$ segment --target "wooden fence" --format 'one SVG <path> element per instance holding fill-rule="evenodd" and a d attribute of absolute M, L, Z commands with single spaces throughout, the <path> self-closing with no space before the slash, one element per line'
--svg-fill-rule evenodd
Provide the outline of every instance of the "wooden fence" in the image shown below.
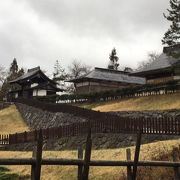
<path fill-rule="evenodd" d="M 0 135 L 0 145 L 5 145 L 9 144 L 9 135 L 5 134 L 7 135 L 4 134 L 2 135 Z"/>
<path fill-rule="evenodd" d="M 120 161 L 98 160 L 91 160 L 92 141 L 91 136 L 91 129 L 89 129 L 88 132 L 85 150 L 84 156 L 83 153 L 83 149 L 80 147 L 78 150 L 78 159 L 58 159 L 60 158 L 52 159 L 43 159 L 42 156 L 43 138 L 43 134 L 42 130 L 39 131 L 37 135 L 38 139 L 37 140 L 37 147 L 33 152 L 33 156 L 32 158 L 10 159 L 0 159 L 0 165 L 30 165 L 31 167 L 31 179 L 34 180 L 40 180 L 41 174 L 41 169 L 42 165 L 57 165 L 76 166 L 78 167 L 77 178 L 79 180 L 88 180 L 90 167 L 95 166 L 120 166 L 127 167 L 127 179 L 130 180 L 135 180 L 137 176 L 137 171 L 138 167 L 143 166 L 144 167 L 148 166 L 155 167 L 169 167 L 174 169 L 174 178 L 175 180 L 179 180 L 180 178 L 180 173 L 179 169 L 180 165 L 180 162 L 175 162 L 177 159 L 177 154 L 174 150 L 173 157 L 174 162 L 164 161 L 139 161 L 139 157 L 141 141 L 141 136 L 142 134 L 140 130 L 137 134 L 136 148 L 135 149 L 134 160 L 131 160 L 131 154 L 130 149 L 126 150 L 127 157 L 127 161 Z"/>
<path fill-rule="evenodd" d="M 132 118 L 122 117 L 116 118 L 116 116 L 107 116 L 110 118 L 108 119 L 93 120 L 89 121 L 76 123 L 52 128 L 42 129 L 43 137 L 43 139 L 53 139 L 65 137 L 80 136 L 86 134 L 88 129 L 91 128 L 93 134 L 94 133 L 136 133 L 140 131 L 144 134 L 150 134 L 173 135 L 180 135 L 180 117 L 174 118 L 167 117 L 161 118 Z M 35 130 L 33 131 L 20 133 L 5 135 L 1 135 L 0 138 L 0 144 L 12 144 L 19 143 L 32 142 L 37 141 L 38 137 L 38 134 L 39 130 Z"/>

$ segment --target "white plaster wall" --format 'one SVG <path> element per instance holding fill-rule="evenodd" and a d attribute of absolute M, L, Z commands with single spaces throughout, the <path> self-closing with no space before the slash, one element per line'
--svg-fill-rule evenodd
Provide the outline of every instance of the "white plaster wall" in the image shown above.
<path fill-rule="evenodd" d="M 35 90 L 37 89 L 33 90 L 33 96 L 37 96 L 37 90 Z"/>
<path fill-rule="evenodd" d="M 38 96 L 46 96 L 47 95 L 47 91 L 45 90 L 38 90 L 37 95 Z"/>
<path fill-rule="evenodd" d="M 33 96 L 46 96 L 47 95 L 47 91 L 45 90 L 33 90 Z"/>
<path fill-rule="evenodd" d="M 180 78 L 180 76 L 174 76 L 174 80 L 179 80 Z"/>
<path fill-rule="evenodd" d="M 89 82 L 83 82 L 79 83 L 76 83 L 76 87 L 86 86 L 89 85 Z"/>
<path fill-rule="evenodd" d="M 32 87 L 38 86 L 38 83 L 35 83 L 31 84 L 31 88 Z"/>

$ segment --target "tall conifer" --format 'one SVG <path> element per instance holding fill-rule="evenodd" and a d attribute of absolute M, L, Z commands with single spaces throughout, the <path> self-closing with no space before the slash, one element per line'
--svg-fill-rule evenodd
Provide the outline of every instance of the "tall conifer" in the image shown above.
<path fill-rule="evenodd" d="M 171 22 L 170 27 L 164 35 L 163 40 L 162 38 L 162 43 L 165 44 L 169 45 L 169 46 L 178 44 L 179 42 L 180 44 L 180 0 L 170 0 L 170 9 L 167 9 L 168 13 L 168 15 L 164 14 L 164 16 L 167 20 Z"/>
<path fill-rule="evenodd" d="M 119 64 L 119 62 L 118 64 L 119 59 L 117 55 L 116 50 L 114 47 L 113 50 L 112 50 L 110 55 L 109 56 L 110 61 L 108 67 L 108 69 L 118 70 Z"/>

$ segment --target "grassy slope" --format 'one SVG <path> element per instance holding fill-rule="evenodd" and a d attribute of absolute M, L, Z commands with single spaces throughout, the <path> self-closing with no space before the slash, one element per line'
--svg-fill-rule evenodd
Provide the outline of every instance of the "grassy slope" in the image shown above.
<path fill-rule="evenodd" d="M 86 108 L 91 108 L 94 110 L 103 111 L 101 112 L 114 111 L 134 111 L 153 110 L 157 110 L 176 109 L 180 109 L 180 93 L 177 93 L 175 94 L 161 95 L 145 97 L 141 97 L 126 99 L 118 101 L 113 101 L 100 104 L 91 104 L 83 106 Z"/>
<path fill-rule="evenodd" d="M 179 147 L 180 141 L 178 140 L 173 140 L 171 141 L 158 142 L 150 144 L 142 145 L 141 150 L 140 159 L 151 160 L 172 160 L 171 152 L 173 147 Z M 0 111 L 0 127 L 5 125 L 2 132 L 15 132 L 16 130 L 20 131 L 29 130 L 14 106 L 10 107 Z M 57 180 L 61 179 L 66 180 L 76 179 L 77 172 L 77 168 L 68 166 L 44 166 L 42 169 L 42 179 L 48 179 Z M 126 173 L 126 169 L 121 167 L 98 167 L 94 168 L 90 168 L 90 179 L 106 180 L 117 179 L 124 179 L 124 174 Z M 125 160 L 125 148 L 118 148 L 120 149 L 96 150 L 92 150 L 92 158 L 98 160 L 96 159 L 113 160 Z M 172 179 L 173 173 L 173 169 L 155 168 L 151 168 L 141 169 L 140 167 L 138 174 L 143 175 L 139 179 L 143 176 L 146 180 L 163 178 L 167 179 Z M 77 151 L 46 151 L 48 152 L 43 152 L 43 156 L 46 157 L 73 158 L 77 158 Z M 0 158 L 10 158 L 31 157 L 32 152 L 20 152 L 0 151 Z M 30 174 L 30 166 L 7 166 L 11 171 L 7 173 L 14 173 L 19 175 L 28 177 Z M 134 147 L 131 147 L 133 154 L 134 152 Z"/>
<path fill-rule="evenodd" d="M 28 131 L 29 129 L 28 127 L 22 118 L 20 114 L 17 110 L 15 106 L 14 105 L 0 111 L 0 134 L 6 134 L 20 132 L 24 131 Z"/>

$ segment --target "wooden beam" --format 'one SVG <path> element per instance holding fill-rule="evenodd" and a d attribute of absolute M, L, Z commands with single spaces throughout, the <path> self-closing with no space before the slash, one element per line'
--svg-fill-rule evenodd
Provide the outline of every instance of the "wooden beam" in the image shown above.
<path fill-rule="evenodd" d="M 134 161 L 133 172 L 132 176 L 132 180 L 136 180 L 137 168 L 138 163 L 139 159 L 140 149 L 141 142 L 141 138 L 142 134 L 140 130 L 137 134 L 136 149 L 135 150 Z"/>
<path fill-rule="evenodd" d="M 128 165 L 127 168 L 127 180 L 132 180 L 132 170 L 130 165 Z M 131 161 L 131 149 L 127 148 L 129 149 L 126 149 L 126 153 L 127 161 Z"/>
<path fill-rule="evenodd" d="M 174 167 L 174 180 L 179 180 L 180 178 L 180 174 L 179 167 Z M 175 162 L 179 160 L 178 155 L 179 148 L 178 150 L 178 148 L 174 148 L 173 151 L 173 161 Z"/>
<path fill-rule="evenodd" d="M 82 174 L 83 166 L 82 165 L 78 165 L 78 180 L 82 180 Z M 79 148 L 78 146 L 78 159 L 82 160 L 83 158 L 83 149 L 81 145 Z"/>
<path fill-rule="evenodd" d="M 89 172 L 90 161 L 91 155 L 92 142 L 91 135 L 91 129 L 89 128 L 88 134 L 87 138 L 85 151 L 84 164 L 83 172 L 82 177 L 83 180 L 88 180 Z"/>
<path fill-rule="evenodd" d="M 34 147 L 32 154 L 32 161 L 33 159 L 35 163 L 33 165 L 32 163 L 31 170 L 31 180 L 34 180 L 35 178 L 36 164 L 36 157 L 37 147 L 38 146 Z"/>
<path fill-rule="evenodd" d="M 51 158 L 46 158 L 41 160 L 41 165 L 62 165 L 69 166 L 69 165 L 73 166 L 84 165 L 84 160 L 71 159 Z M 105 167 L 116 166 L 121 166 L 123 167 L 132 166 L 134 165 L 134 161 L 119 161 L 95 160 L 91 160 L 89 163 L 90 166 L 101 166 Z M 180 162 L 162 161 L 138 161 L 138 166 L 143 167 L 180 167 Z M 36 160 L 33 158 L 18 158 L 14 159 L 8 158 L 2 158 L 4 159 L 0 159 L 0 165 L 31 165 L 36 164 Z"/>
<path fill-rule="evenodd" d="M 42 157 L 42 153 L 43 139 L 42 131 L 40 128 L 38 135 L 37 147 L 36 151 L 33 152 L 33 156 L 35 157 L 36 163 L 34 167 L 32 167 L 31 176 L 32 174 L 31 179 L 34 180 L 40 180 L 41 170 Z"/>

